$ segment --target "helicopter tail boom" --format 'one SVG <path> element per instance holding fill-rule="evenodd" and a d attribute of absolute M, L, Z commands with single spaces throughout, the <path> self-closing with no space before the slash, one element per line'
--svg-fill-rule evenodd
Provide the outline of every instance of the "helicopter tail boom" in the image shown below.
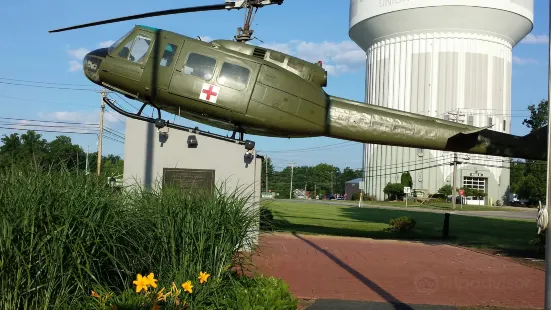
<path fill-rule="evenodd" d="M 547 126 L 526 136 L 517 136 L 484 128 L 477 127 L 403 111 L 367 104 L 332 96 L 328 96 L 327 136 L 342 139 L 366 143 L 438 150 L 537 160 L 547 160 Z"/>

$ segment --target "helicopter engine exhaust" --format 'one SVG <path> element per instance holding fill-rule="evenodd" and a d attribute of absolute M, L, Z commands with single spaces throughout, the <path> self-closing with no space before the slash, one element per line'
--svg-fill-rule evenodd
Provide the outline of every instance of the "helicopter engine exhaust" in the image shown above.
<path fill-rule="evenodd" d="M 362 103 L 338 97 L 328 96 L 327 136 L 342 139 L 365 143 L 458 152 L 536 160 L 547 160 L 547 126 L 525 136 L 517 136 L 492 130 L 439 119 L 374 105 Z"/>

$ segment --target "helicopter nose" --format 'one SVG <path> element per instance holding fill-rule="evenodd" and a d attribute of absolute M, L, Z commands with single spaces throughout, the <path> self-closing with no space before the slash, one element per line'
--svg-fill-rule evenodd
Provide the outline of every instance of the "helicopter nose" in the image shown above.
<path fill-rule="evenodd" d="M 96 84 L 101 86 L 101 81 L 99 75 L 99 70 L 101 65 L 108 53 L 108 48 L 101 48 L 92 51 L 87 54 L 84 58 L 83 63 L 83 68 L 85 76 L 91 81 Z"/>

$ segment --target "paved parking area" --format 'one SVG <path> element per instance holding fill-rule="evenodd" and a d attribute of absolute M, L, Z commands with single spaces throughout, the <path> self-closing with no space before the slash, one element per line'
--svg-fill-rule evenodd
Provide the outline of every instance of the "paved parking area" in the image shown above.
<path fill-rule="evenodd" d="M 288 283 L 292 292 L 299 298 L 386 302 L 394 305 L 403 304 L 465 306 L 478 306 L 486 305 L 507 307 L 544 308 L 544 271 L 523 265 L 507 259 L 483 254 L 461 248 L 434 243 L 382 240 L 360 238 L 282 234 L 262 235 L 260 242 L 260 252 L 253 261 L 263 274 L 282 278 Z"/>

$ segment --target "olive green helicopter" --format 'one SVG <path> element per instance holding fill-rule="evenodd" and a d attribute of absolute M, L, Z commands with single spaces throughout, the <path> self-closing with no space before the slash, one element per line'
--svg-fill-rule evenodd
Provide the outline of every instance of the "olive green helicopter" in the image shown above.
<path fill-rule="evenodd" d="M 88 53 L 83 60 L 83 73 L 93 83 L 143 103 L 137 114 L 119 108 L 109 97 L 104 97 L 104 102 L 122 115 L 155 124 L 158 129 L 166 127 L 200 133 L 222 139 L 254 146 L 254 141 L 244 140 L 244 133 L 264 136 L 294 138 L 317 137 L 323 136 L 366 143 L 459 152 L 538 160 L 547 160 L 547 126 L 523 137 L 441 119 L 350 100 L 329 95 L 323 89 L 327 84 L 327 73 L 321 62 L 313 63 L 274 50 L 246 43 L 254 39 L 251 21 L 259 8 L 269 5 L 281 5 L 284 0 L 253 0 L 227 1 L 225 3 L 160 11 L 111 19 L 54 30 L 49 33 L 149 17 L 202 11 L 246 9 L 245 22 L 232 40 L 215 40 L 208 42 L 169 31 L 140 25 L 134 27 L 108 48 L 101 48 Z M 161 118 L 161 110 L 214 127 L 233 131 L 231 138 L 172 123 Z M 157 110 L 157 118 L 142 116 L 143 109 L 148 105 Z"/>

